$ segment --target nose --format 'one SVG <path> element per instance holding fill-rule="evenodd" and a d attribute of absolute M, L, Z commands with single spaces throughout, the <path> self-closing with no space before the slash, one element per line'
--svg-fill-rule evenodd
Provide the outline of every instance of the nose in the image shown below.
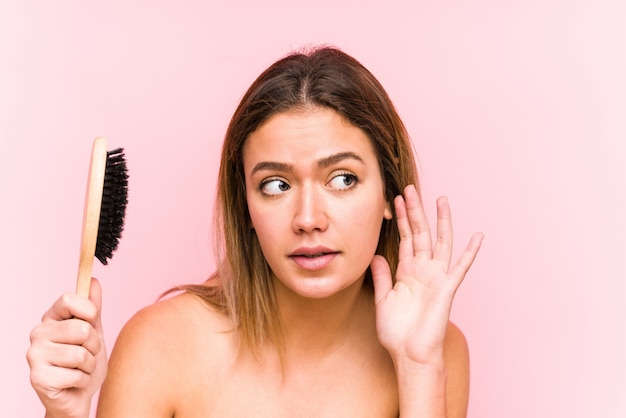
<path fill-rule="evenodd" d="M 295 209 L 292 222 L 293 228 L 296 233 L 310 233 L 315 231 L 324 232 L 328 227 L 328 218 L 326 210 L 326 203 L 324 199 L 323 191 L 313 185 L 306 185 L 301 187 L 296 196 Z"/>

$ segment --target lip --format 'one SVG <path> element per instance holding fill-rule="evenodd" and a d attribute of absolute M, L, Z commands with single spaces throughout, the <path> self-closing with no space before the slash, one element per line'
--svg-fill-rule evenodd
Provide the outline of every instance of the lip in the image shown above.
<path fill-rule="evenodd" d="M 314 247 L 304 247 L 298 248 L 289 254 L 289 258 L 294 261 L 294 263 L 304 270 L 313 271 L 321 270 L 327 267 L 339 253 L 339 252 L 329 248 L 320 246 Z"/>

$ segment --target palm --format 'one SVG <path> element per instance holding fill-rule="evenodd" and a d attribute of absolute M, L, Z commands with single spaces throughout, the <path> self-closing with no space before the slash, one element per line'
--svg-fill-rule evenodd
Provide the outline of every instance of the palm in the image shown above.
<path fill-rule="evenodd" d="M 446 199 L 438 199 L 437 236 L 433 247 L 430 231 L 421 203 L 414 187 L 410 186 L 405 189 L 405 198 L 397 197 L 395 201 L 398 227 L 400 234 L 399 261 L 396 272 L 395 285 L 393 285 L 389 265 L 383 257 L 377 255 L 372 262 L 372 271 L 375 285 L 377 330 L 380 343 L 393 355 L 402 355 L 416 361 L 425 363 L 439 359 L 442 354 L 444 338 L 454 295 L 477 254 L 482 238 L 481 234 L 475 234 L 457 262 L 450 267 L 452 247 L 452 231 L 449 208 Z"/>

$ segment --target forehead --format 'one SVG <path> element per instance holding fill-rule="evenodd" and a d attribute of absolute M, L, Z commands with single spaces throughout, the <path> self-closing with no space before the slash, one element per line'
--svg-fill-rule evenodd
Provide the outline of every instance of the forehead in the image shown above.
<path fill-rule="evenodd" d="M 364 131 L 356 127 L 332 109 L 316 107 L 303 109 L 293 109 L 273 115 L 256 130 L 249 135 L 243 147 L 244 167 L 264 160 L 273 161 L 281 161 L 296 164 L 304 164 L 308 161 L 315 161 L 337 153 L 352 152 L 368 163 L 378 162 L 370 139 Z"/>

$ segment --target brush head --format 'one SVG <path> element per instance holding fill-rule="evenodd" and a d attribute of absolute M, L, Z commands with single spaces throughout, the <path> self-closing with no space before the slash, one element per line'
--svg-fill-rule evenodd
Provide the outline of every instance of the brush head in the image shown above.
<path fill-rule="evenodd" d="M 104 265 L 108 264 L 108 259 L 112 257 L 112 253 L 116 250 L 123 231 L 127 202 L 128 186 L 128 177 L 125 156 L 122 148 L 118 148 L 107 152 L 107 158 L 98 230 L 95 253 L 95 257 Z"/>

